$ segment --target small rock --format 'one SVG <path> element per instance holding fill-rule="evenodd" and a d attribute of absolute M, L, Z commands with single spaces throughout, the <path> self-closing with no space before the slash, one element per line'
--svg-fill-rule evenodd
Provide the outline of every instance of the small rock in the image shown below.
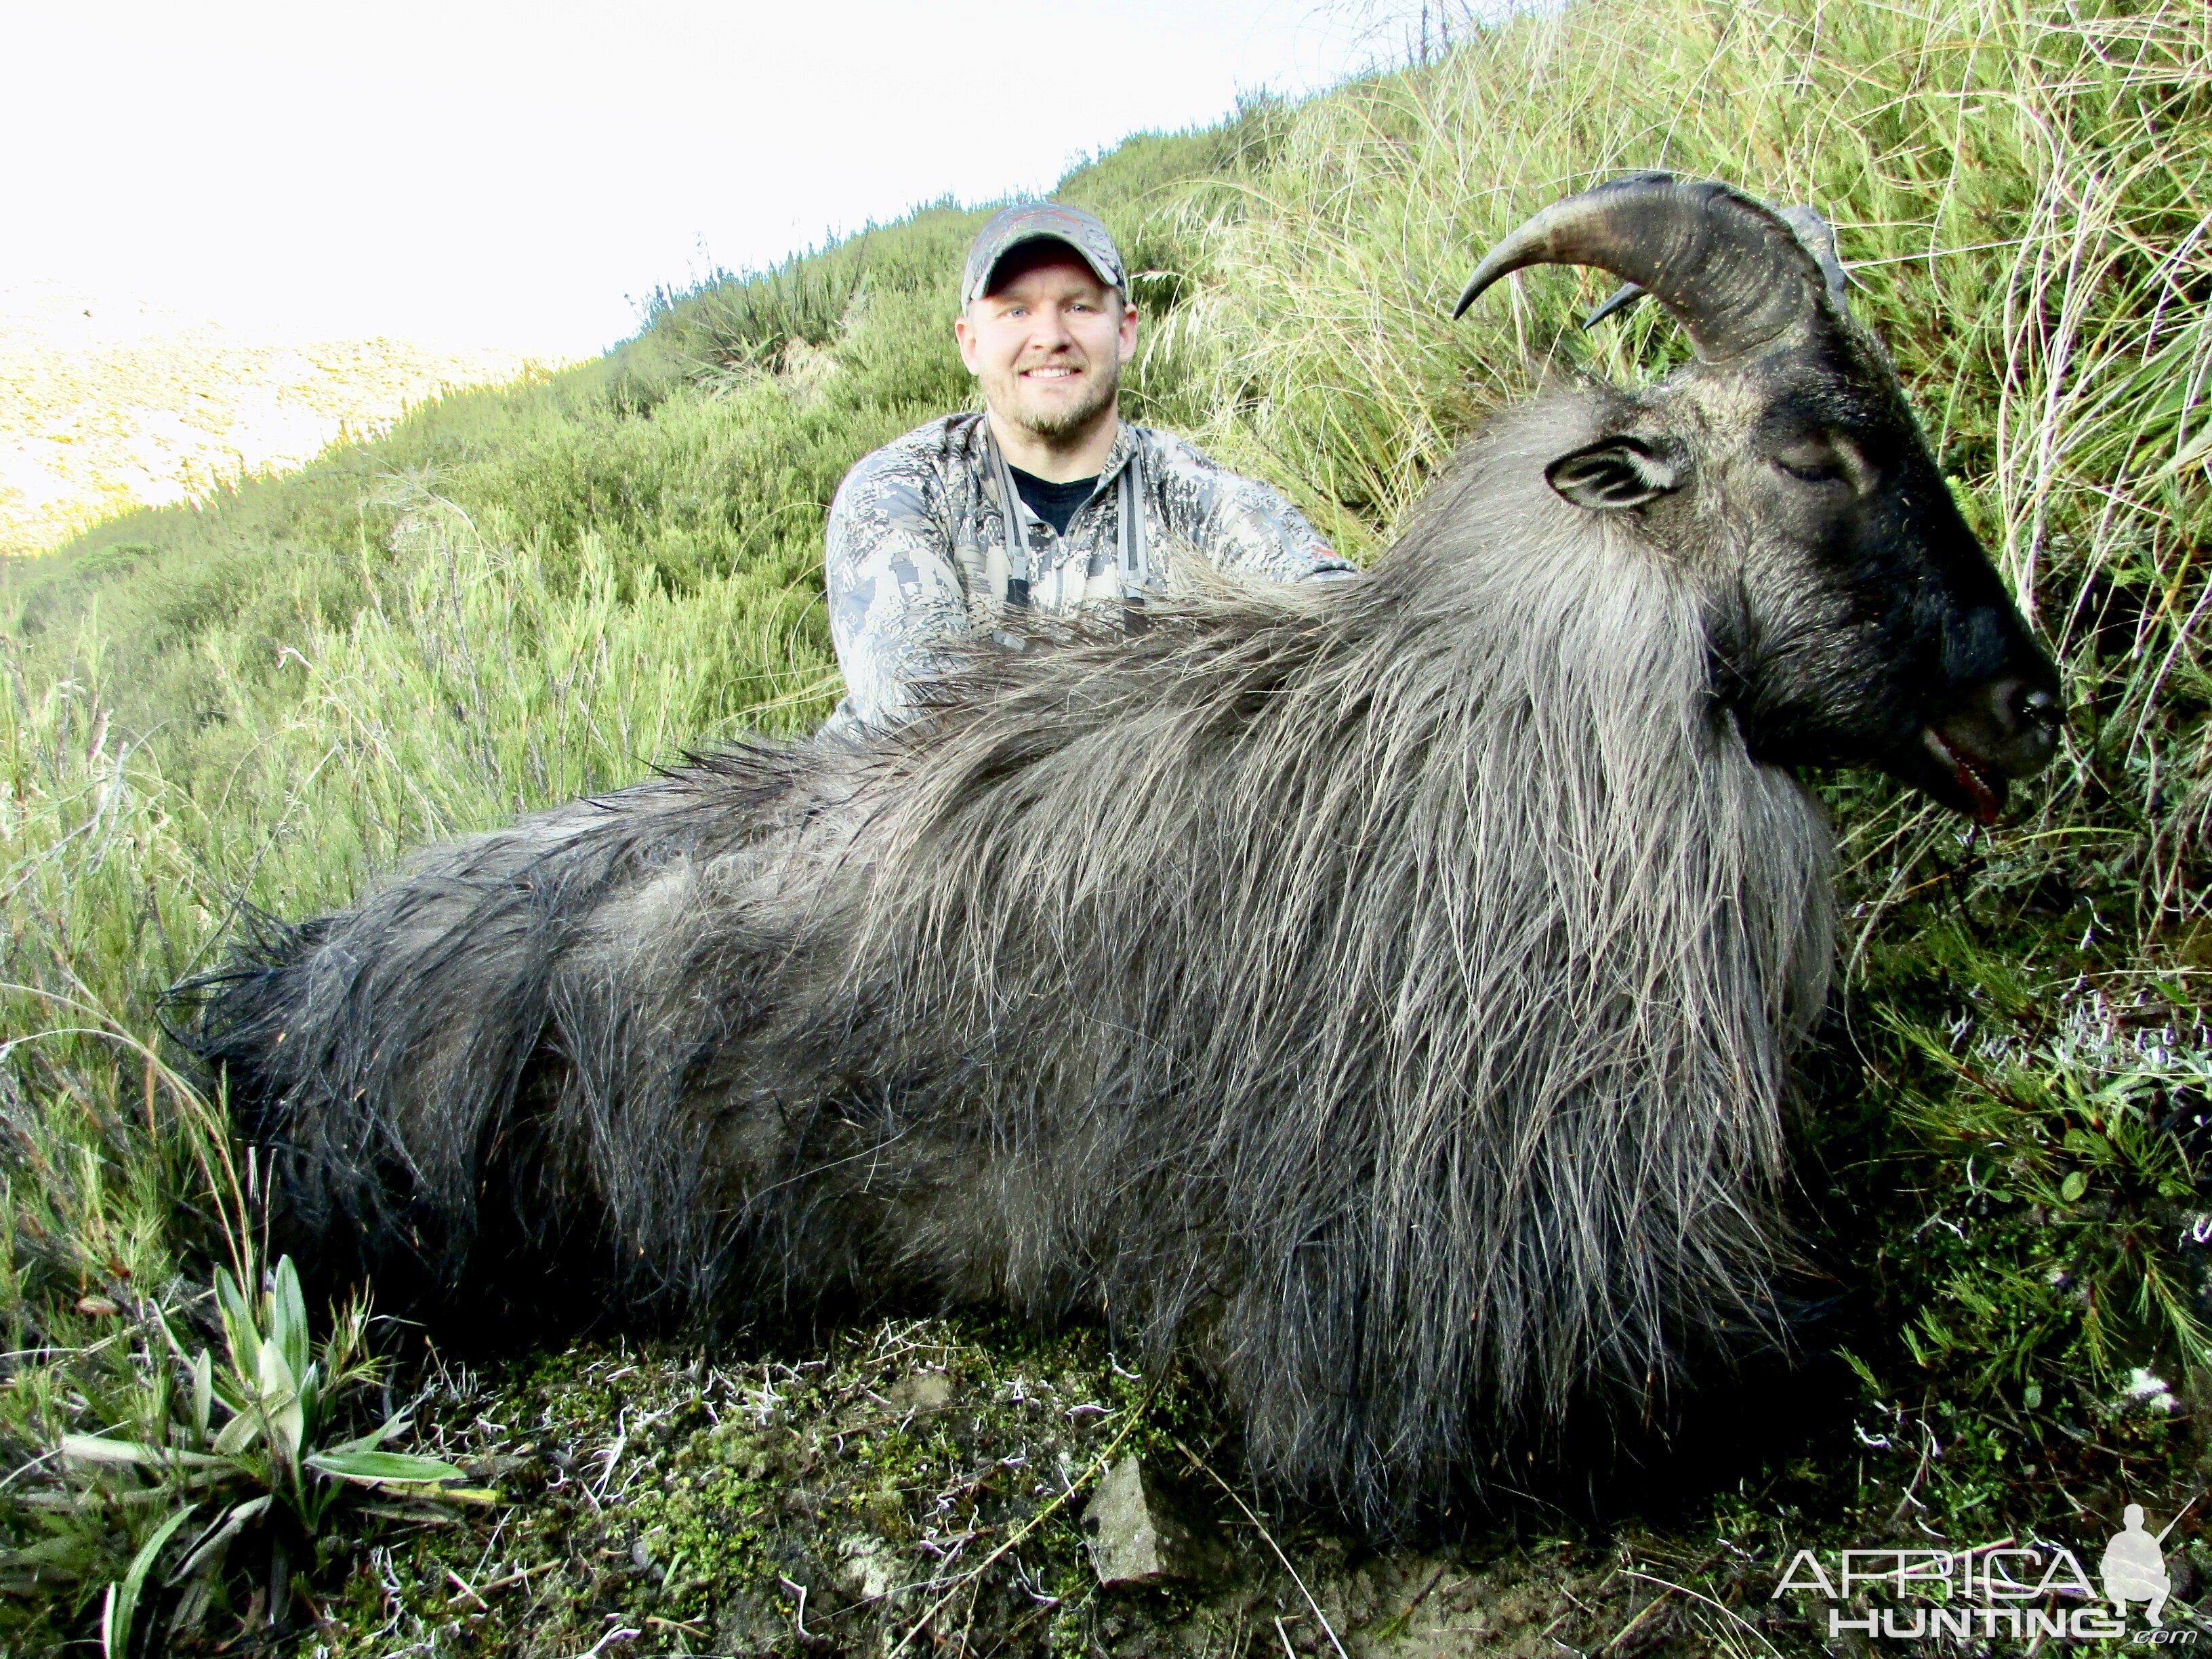
<path fill-rule="evenodd" d="M 1196 1576 L 1195 1552 L 1189 1530 L 1177 1515 L 1158 1482 L 1147 1475 L 1138 1455 L 1129 1455 L 1108 1468 L 1081 1518 L 1093 1565 L 1102 1586 L 1135 1585 Z"/>
<path fill-rule="evenodd" d="M 953 1390 L 951 1380 L 944 1372 L 926 1370 L 909 1373 L 893 1386 L 887 1397 L 897 1409 L 923 1414 L 943 1411 L 951 1403 Z"/>
<path fill-rule="evenodd" d="M 895 1553 L 884 1540 L 866 1534 L 850 1534 L 842 1540 L 838 1548 L 844 1560 L 839 1575 L 848 1589 L 868 1601 L 880 1599 L 899 1586 L 899 1577 Z"/>
<path fill-rule="evenodd" d="M 89 1316 L 112 1316 L 120 1312 L 118 1304 L 109 1297 L 94 1293 L 84 1295 L 77 1300 L 76 1306 L 78 1312 Z"/>

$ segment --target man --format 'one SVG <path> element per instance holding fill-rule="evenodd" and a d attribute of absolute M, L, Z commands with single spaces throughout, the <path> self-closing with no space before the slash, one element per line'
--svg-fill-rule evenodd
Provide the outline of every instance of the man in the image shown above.
<path fill-rule="evenodd" d="M 833 637 L 848 690 L 831 723 L 840 728 L 892 724 L 911 710 L 915 686 L 940 668 L 945 642 L 995 631 L 1010 611 L 1109 614 L 1136 609 L 1194 559 L 1235 574 L 1287 581 L 1352 574 L 1296 509 L 1269 487 L 1228 472 L 1182 440 L 1120 420 L 1120 373 L 1136 349 L 1138 322 L 1121 256 L 1104 225 L 1085 212 L 1049 203 L 1004 209 L 980 232 L 967 256 L 956 334 L 965 365 L 979 381 L 988 410 L 936 420 L 866 458 L 848 475 L 832 506 L 827 530 L 827 593 Z"/>
<path fill-rule="evenodd" d="M 2130 1503 L 2124 1508 L 2124 1530 L 2111 1539 L 2101 1559 L 2101 1574 L 2106 1595 L 2119 1619 L 2124 1621 L 2130 1600 L 2145 1601 L 2145 1619 L 2152 1626 L 2160 1626 L 2162 1608 L 2171 1591 L 2171 1580 L 2163 1561 L 2161 1545 L 2165 1532 L 2154 1536 L 2145 1529 L 2143 1506 Z"/>

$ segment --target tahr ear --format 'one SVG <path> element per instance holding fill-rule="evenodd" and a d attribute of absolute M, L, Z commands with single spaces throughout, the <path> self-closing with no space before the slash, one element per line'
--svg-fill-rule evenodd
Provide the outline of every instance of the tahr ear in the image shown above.
<path fill-rule="evenodd" d="M 1675 490 L 1684 480 L 1686 468 L 1647 442 L 1627 435 L 1602 440 L 1557 458 L 1546 469 L 1547 481 L 1564 499 L 1589 511 L 1605 512 L 1638 507 Z"/>

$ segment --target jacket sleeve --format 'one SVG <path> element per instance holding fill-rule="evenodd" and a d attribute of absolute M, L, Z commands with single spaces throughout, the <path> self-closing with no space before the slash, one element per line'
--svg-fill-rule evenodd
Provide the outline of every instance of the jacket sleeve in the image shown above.
<path fill-rule="evenodd" d="M 941 642 L 970 631 L 967 606 L 951 554 L 950 532 L 932 499 L 937 493 L 925 462 L 893 451 L 870 455 L 849 473 L 833 501 L 826 528 L 825 589 L 833 641 L 848 693 L 831 720 L 836 726 L 892 725 L 911 711 L 913 686 L 941 666 Z"/>
<path fill-rule="evenodd" d="M 1358 568 L 1335 554 L 1297 508 L 1270 485 L 1230 471 L 1187 442 L 1161 435 L 1155 438 L 1157 463 L 1163 469 L 1162 499 L 1170 525 L 1186 535 L 1209 562 L 1226 573 L 1280 581 L 1356 575 Z"/>

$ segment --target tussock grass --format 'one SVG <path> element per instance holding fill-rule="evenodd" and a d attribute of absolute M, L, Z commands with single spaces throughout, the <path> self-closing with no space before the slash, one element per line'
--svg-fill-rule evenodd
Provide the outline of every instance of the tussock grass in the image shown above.
<path fill-rule="evenodd" d="M 1379 547 L 1471 424 L 1550 372 L 1656 376 L 1682 349 L 1656 314 L 1581 335 L 1571 325 L 1601 278 L 1525 272 L 1455 327 L 1448 307 L 1482 246 L 1556 196 L 1632 167 L 1715 175 L 1832 217 L 1860 311 L 1888 341 L 1962 503 L 2065 664 L 2072 707 L 2063 760 L 2001 830 L 1973 833 L 1876 778 L 1827 781 L 1851 869 L 1847 991 L 1796 1131 L 1804 1228 L 1829 1285 L 1805 1345 L 1844 1381 L 1759 1474 L 1636 1558 L 1684 1595 L 1653 1613 L 1620 1576 L 1582 1584 L 1592 1625 L 1556 1627 L 1591 1647 L 1636 1617 L 1636 1642 L 1696 1650 L 1799 1631 L 1765 1595 L 1788 1550 L 1815 1540 L 2044 1533 L 2097 1546 L 2130 1496 L 2169 1516 L 2196 1487 L 2212 1383 L 2212 1048 L 2206 837 L 2211 830 L 2212 12 L 2191 0 L 1896 0 L 1895 3 L 1581 0 L 1468 36 L 1441 61 L 1360 82 L 1296 108 L 1260 103 L 1212 132 L 1136 141 L 1067 180 L 1121 235 L 1149 319 L 1138 408 L 1288 488 L 1343 547 Z M 52 1455 L 64 1433 L 161 1434 L 159 1312 L 216 1340 L 207 1281 L 249 1227 L 254 1183 L 209 1103 L 162 1060 L 161 989 L 213 962 L 246 902 L 294 915 L 341 902 L 412 844 L 635 777 L 689 742 L 808 728 L 836 693 L 817 598 L 821 515 L 842 471 L 869 447 L 970 396 L 948 332 L 957 258 L 980 216 L 944 204 L 772 271 L 660 296 L 646 331 L 602 364 L 504 392 L 447 398 L 380 441 L 193 507 L 136 515 L 0 582 L 0 1112 L 10 1227 L 0 1238 L 0 1426 L 15 1493 L 60 1492 Z M 82 1631 L 165 1520 L 159 1505 L 72 1498 L 66 1510 L 8 1511 L 12 1542 L 61 1537 L 0 1605 L 26 1641 Z M 365 1531 L 327 1565 L 367 1623 L 447 1606 L 439 1577 L 463 1557 Z M 896 1553 L 906 1536 L 864 1516 L 842 1521 Z M 708 1605 L 696 1585 L 661 1611 L 687 1623 Z"/>

